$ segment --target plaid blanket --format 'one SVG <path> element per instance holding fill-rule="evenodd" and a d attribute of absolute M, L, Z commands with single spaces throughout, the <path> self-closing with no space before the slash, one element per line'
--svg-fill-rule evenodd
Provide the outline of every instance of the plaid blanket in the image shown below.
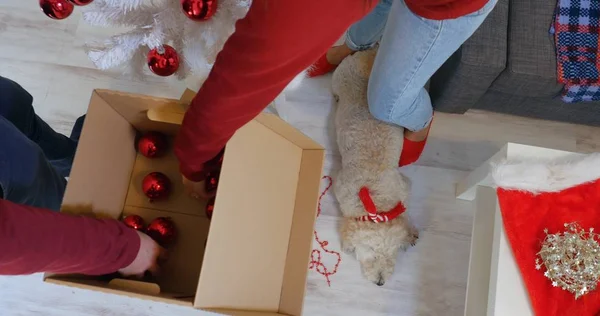
<path fill-rule="evenodd" d="M 555 39 L 557 59 L 557 80 L 565 85 L 562 94 L 562 100 L 569 103 L 584 101 L 600 101 L 600 60 L 598 52 L 600 20 L 600 0 L 558 0 L 555 17 L 550 30 Z"/>

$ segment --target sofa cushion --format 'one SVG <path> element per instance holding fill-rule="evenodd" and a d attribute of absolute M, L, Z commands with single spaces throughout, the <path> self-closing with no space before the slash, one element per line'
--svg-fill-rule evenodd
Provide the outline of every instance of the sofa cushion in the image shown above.
<path fill-rule="evenodd" d="M 432 77 L 429 91 L 434 108 L 439 111 L 457 113 L 464 113 L 476 103 L 486 92 L 494 81 L 506 67 L 508 22 L 509 0 L 499 0 L 496 6 L 481 26 L 462 46 L 459 50 L 450 57 Z"/>
<path fill-rule="evenodd" d="M 583 102 L 570 104 L 562 102 L 559 98 L 533 97 L 520 96 L 510 93 L 505 93 L 489 91 L 477 103 L 473 108 L 495 112 L 527 117 L 547 120 L 558 121 L 595 126 L 600 126 L 600 102 Z M 549 134 L 548 137 L 553 137 Z"/>
<path fill-rule="evenodd" d="M 553 37 L 549 32 L 555 11 L 556 1 L 550 0 L 515 0 L 510 2 L 510 11 L 508 43 L 508 55 L 507 68 L 498 78 L 491 87 L 491 90 L 499 92 L 524 96 L 539 97 L 552 97 L 560 93 L 562 86 L 556 79 L 556 62 L 555 47 Z"/>

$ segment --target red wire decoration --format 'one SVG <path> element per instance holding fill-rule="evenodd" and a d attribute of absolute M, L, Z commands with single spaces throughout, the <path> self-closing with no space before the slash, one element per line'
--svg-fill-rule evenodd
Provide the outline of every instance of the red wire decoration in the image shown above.
<path fill-rule="evenodd" d="M 311 260 L 309 265 L 309 269 L 314 269 L 318 273 L 324 276 L 327 282 L 328 286 L 331 286 L 330 277 L 331 276 L 337 273 L 338 268 L 341 262 L 341 257 L 340 253 L 332 250 L 327 249 L 328 241 L 321 241 L 316 230 L 314 230 L 314 236 L 316 241 L 319 245 L 321 249 L 313 249 L 311 253 Z M 322 252 L 330 254 L 337 257 L 337 261 L 331 272 L 322 261 Z M 328 191 L 331 187 L 333 182 L 332 178 L 329 176 L 324 176 L 322 179 L 328 180 L 328 184 L 324 190 L 321 194 L 318 201 L 318 210 L 317 217 L 319 217 L 321 213 L 321 201 L 323 197 Z"/>

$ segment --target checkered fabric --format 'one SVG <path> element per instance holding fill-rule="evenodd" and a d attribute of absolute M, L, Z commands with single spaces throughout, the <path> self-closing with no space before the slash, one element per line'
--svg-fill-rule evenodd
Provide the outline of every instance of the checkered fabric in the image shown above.
<path fill-rule="evenodd" d="M 558 82 L 565 84 L 562 95 L 563 101 L 570 103 L 585 101 L 595 101 L 600 100 L 600 59 L 598 55 L 598 50 L 600 21 L 600 0 L 558 0 L 555 17 L 550 30 L 555 39 L 557 59 L 557 72 Z"/>

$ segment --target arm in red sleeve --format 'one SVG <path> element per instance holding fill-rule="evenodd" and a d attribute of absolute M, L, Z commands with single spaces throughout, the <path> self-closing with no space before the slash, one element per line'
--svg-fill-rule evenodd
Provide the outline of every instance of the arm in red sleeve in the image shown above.
<path fill-rule="evenodd" d="M 201 173 L 204 163 L 216 155 L 237 130 L 258 115 L 289 83 L 294 77 L 313 63 L 335 42 L 352 23 L 366 14 L 377 2 L 364 0 L 326 0 L 313 2 L 301 0 L 254 0 L 247 16 L 236 24 L 236 30 L 217 57 L 215 64 L 210 74 L 193 101 L 185 117 L 175 145 L 175 152 L 179 158 L 181 171 L 185 177 L 193 181 L 203 180 Z"/>
<path fill-rule="evenodd" d="M 15 275 L 42 272 L 67 273 L 79 273 L 93 275 L 100 275 L 114 272 L 127 266 L 134 260 L 140 248 L 140 238 L 136 231 L 115 220 L 105 219 L 101 220 L 82 216 L 74 216 L 28 206 L 21 205 L 0 199 L 0 275 Z"/>

